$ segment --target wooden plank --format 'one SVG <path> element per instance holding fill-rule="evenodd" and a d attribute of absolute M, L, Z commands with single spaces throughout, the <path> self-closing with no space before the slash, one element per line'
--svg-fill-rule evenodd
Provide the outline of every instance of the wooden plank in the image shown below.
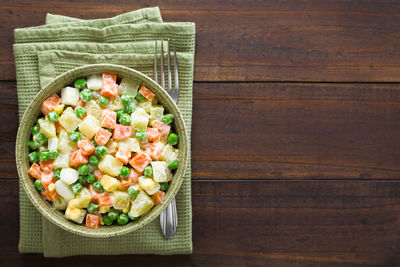
<path fill-rule="evenodd" d="M 309 84 L 277 83 L 196 83 L 194 87 L 194 101 L 192 147 L 193 162 L 192 160 L 193 179 L 368 179 L 400 179 L 400 173 L 400 84 L 336 84 L 314 83 Z M 0 83 L 0 89 L 4 96 L 0 101 L 0 117 L 4 119 L 0 127 L 0 165 L 4 164 L 3 174 L 9 177 L 15 170 L 15 166 L 9 163 L 14 161 L 14 143 L 17 130 L 17 105 L 15 83 Z"/>
<path fill-rule="evenodd" d="M 0 7 L 0 23 L 2 30 L 0 45 L 5 48 L 0 51 L 0 80 L 15 80 L 11 46 L 13 42 L 12 29 L 43 24 L 46 12 L 61 14 L 84 18 L 101 18 L 115 15 L 145 6 L 159 5 L 165 21 L 196 21 L 197 32 L 195 76 L 195 81 L 329 81 L 398 82 L 400 69 L 399 34 L 400 20 L 399 16 L 400 4 L 396 1 L 371 1 L 363 6 L 356 1 L 256 1 L 250 5 L 246 2 L 232 1 L 203 1 L 195 4 L 172 1 L 139 1 L 135 2 L 119 0 L 108 4 L 98 5 L 96 0 L 84 1 L 53 1 L 45 0 L 25 1 L 17 3 L 7 0 Z"/>
<path fill-rule="evenodd" d="M 215 182 L 193 181 L 193 232 L 194 252 L 193 256 L 171 257 L 122 256 L 114 257 L 87 256 L 62 259 L 44 259 L 39 256 L 26 255 L 22 257 L 16 252 L 18 215 L 17 200 L 17 181 L 0 180 L 0 208 L 8 217 L 0 222 L 3 232 L 3 241 L 0 245 L 0 258 L 6 262 L 13 262 L 16 266 L 29 261 L 29 265 L 52 264 L 63 266 L 78 262 L 82 266 L 111 263 L 115 261 L 157 265 L 168 259 L 178 265 L 202 266 L 206 265 L 221 266 L 233 265 L 270 266 L 287 266 L 293 264 L 297 266 L 346 266 L 365 265 L 390 266 L 400 260 L 398 253 L 400 246 L 397 240 L 400 232 L 398 215 L 400 211 L 400 181 L 267 181 L 251 182 L 231 181 Z"/>

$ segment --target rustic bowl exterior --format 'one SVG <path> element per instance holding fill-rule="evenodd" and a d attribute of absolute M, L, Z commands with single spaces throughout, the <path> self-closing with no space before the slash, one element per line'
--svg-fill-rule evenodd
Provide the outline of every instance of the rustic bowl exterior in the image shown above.
<path fill-rule="evenodd" d="M 139 229 L 159 216 L 176 195 L 182 183 L 183 178 L 186 171 L 188 147 L 188 138 L 182 115 L 176 105 L 170 97 L 160 86 L 147 76 L 135 70 L 122 66 L 110 64 L 94 64 L 76 68 L 65 73 L 57 77 L 36 95 L 27 108 L 20 122 L 16 143 L 16 162 L 20 181 L 26 193 L 33 204 L 43 216 L 63 229 L 75 234 L 91 237 L 112 237 L 128 233 Z M 38 192 L 34 187 L 32 179 L 28 174 L 29 165 L 28 155 L 29 151 L 28 147 L 28 143 L 30 139 L 31 129 L 40 112 L 41 103 L 48 97 L 55 93 L 59 93 L 62 88 L 71 83 L 76 79 L 80 77 L 85 77 L 91 74 L 105 73 L 103 72 L 114 73 L 119 77 L 131 79 L 145 85 L 155 93 L 157 98 L 166 109 L 174 115 L 174 127 L 180 139 L 179 146 L 179 166 L 175 174 L 162 204 L 156 206 L 150 211 L 141 217 L 138 221 L 129 223 L 123 226 L 116 225 L 91 229 L 84 226 L 72 222 L 66 219 L 63 213 L 53 208 Z"/>

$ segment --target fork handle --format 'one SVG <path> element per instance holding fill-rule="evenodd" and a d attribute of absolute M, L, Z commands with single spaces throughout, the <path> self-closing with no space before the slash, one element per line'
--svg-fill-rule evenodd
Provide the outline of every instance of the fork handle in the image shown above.
<path fill-rule="evenodd" d="M 160 216 L 160 224 L 165 237 L 167 238 L 171 238 L 174 234 L 176 232 L 178 221 L 177 215 L 176 202 L 175 197 L 162 213 Z"/>

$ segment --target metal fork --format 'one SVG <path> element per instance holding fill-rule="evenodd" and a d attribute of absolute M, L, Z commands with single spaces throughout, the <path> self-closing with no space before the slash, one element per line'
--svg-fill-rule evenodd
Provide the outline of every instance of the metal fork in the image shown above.
<path fill-rule="evenodd" d="M 161 40 L 160 70 L 160 84 L 163 89 L 167 91 L 175 103 L 177 103 L 179 94 L 179 82 L 178 65 L 176 53 L 175 40 L 174 43 L 174 90 L 172 90 L 171 58 L 170 53 L 170 43 L 168 39 L 167 58 L 167 68 L 168 88 L 165 88 L 164 63 L 164 47 L 163 40 Z M 178 223 L 176 203 L 175 198 L 172 201 L 162 213 L 160 216 L 160 224 L 165 237 L 170 239 L 176 231 Z M 153 76 L 154 81 L 158 82 L 157 58 L 158 56 L 157 45 L 158 41 L 155 41 L 154 66 Z"/>

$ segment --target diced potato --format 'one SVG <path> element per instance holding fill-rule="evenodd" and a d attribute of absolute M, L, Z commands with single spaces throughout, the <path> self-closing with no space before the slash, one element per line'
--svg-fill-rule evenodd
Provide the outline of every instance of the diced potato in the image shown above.
<path fill-rule="evenodd" d="M 63 111 L 65 106 L 64 104 L 61 104 L 56 106 L 54 111 L 60 115 Z"/>
<path fill-rule="evenodd" d="M 91 196 L 89 190 L 87 188 L 83 188 L 79 194 L 75 197 L 77 207 L 82 208 L 87 208 L 90 202 L 91 198 Z"/>
<path fill-rule="evenodd" d="M 93 90 L 100 90 L 102 87 L 103 82 L 102 81 L 102 77 L 103 76 L 94 74 L 95 75 L 92 75 L 88 76 L 87 81 L 87 85 L 88 89 Z"/>
<path fill-rule="evenodd" d="M 140 192 L 136 198 L 132 203 L 132 206 L 130 212 L 131 217 L 136 217 L 140 216 L 148 211 L 154 206 L 154 202 L 153 201 L 144 191 L 140 191 Z"/>
<path fill-rule="evenodd" d="M 65 184 L 61 179 L 55 182 L 55 189 L 58 194 L 64 199 L 67 201 L 73 200 L 75 196 L 74 194 L 70 188 L 69 185 Z"/>
<path fill-rule="evenodd" d="M 152 160 L 151 165 L 153 169 L 153 177 L 154 181 L 159 182 L 157 183 L 164 182 L 169 182 L 171 179 L 170 171 L 168 167 L 168 164 L 164 161 L 153 161 Z"/>
<path fill-rule="evenodd" d="M 114 208 L 119 210 L 123 210 L 128 208 L 130 203 L 130 197 L 128 193 L 126 192 L 119 191 L 115 191 L 113 192 L 114 202 Z"/>
<path fill-rule="evenodd" d="M 122 79 L 119 86 L 119 95 L 121 95 L 127 93 L 133 96 L 133 97 L 136 96 L 138 89 L 140 85 L 139 83 L 126 78 L 122 78 Z"/>
<path fill-rule="evenodd" d="M 72 205 L 69 204 L 72 202 L 75 200 L 71 200 L 71 201 L 69 201 L 67 208 L 65 212 L 65 217 L 68 219 L 78 223 L 82 223 L 84 219 L 86 214 L 86 210 L 80 209 L 82 208 L 75 207 Z"/>
<path fill-rule="evenodd" d="M 51 152 L 58 151 L 58 144 L 59 142 L 57 137 L 53 137 L 53 138 L 48 139 L 48 150 Z"/>
<path fill-rule="evenodd" d="M 163 106 L 158 106 L 158 105 L 156 106 L 151 106 L 150 111 L 150 119 L 151 121 L 156 120 L 161 121 L 164 113 L 164 109 Z"/>
<path fill-rule="evenodd" d="M 78 171 L 72 168 L 63 168 L 60 173 L 60 180 L 61 180 L 66 184 L 70 185 L 74 183 L 78 180 L 79 175 Z"/>
<path fill-rule="evenodd" d="M 51 123 L 50 121 L 42 119 L 40 119 L 38 120 L 41 132 L 42 132 L 49 138 L 57 137 L 56 136 L 56 131 L 54 123 Z"/>
<path fill-rule="evenodd" d="M 53 202 L 53 207 L 58 210 L 65 210 L 67 207 L 68 203 L 65 199 L 60 196 Z"/>
<path fill-rule="evenodd" d="M 149 120 L 150 115 L 146 113 L 146 112 L 143 108 L 137 107 L 135 111 L 131 115 L 131 125 L 136 129 L 146 130 Z"/>
<path fill-rule="evenodd" d="M 81 122 L 81 121 L 76 115 L 74 111 L 71 107 L 68 107 L 62 114 L 59 119 L 60 124 L 64 127 L 67 132 L 72 132 L 78 127 Z"/>
<path fill-rule="evenodd" d="M 85 136 L 89 139 L 92 139 L 93 137 L 97 132 L 100 127 L 100 121 L 93 116 L 91 115 L 87 115 L 85 119 L 83 121 L 79 126 L 79 131 Z"/>
<path fill-rule="evenodd" d="M 59 143 L 58 147 L 62 153 L 68 153 L 77 149 L 77 143 L 70 141 L 67 132 L 63 130 L 61 130 L 59 134 Z"/>
<path fill-rule="evenodd" d="M 142 176 L 143 177 L 139 177 L 138 182 L 139 182 L 139 186 L 144 190 L 150 195 L 152 195 L 157 192 L 160 188 L 160 187 L 159 183 L 155 182 L 153 179 Z"/>
<path fill-rule="evenodd" d="M 161 154 L 160 159 L 160 160 L 165 161 L 168 163 L 169 163 L 177 159 L 178 157 L 178 150 L 174 148 L 171 144 L 167 144 L 164 148 Z"/>
<path fill-rule="evenodd" d="M 115 154 L 118 150 L 118 144 L 114 139 L 110 139 L 106 144 L 107 152 L 108 154 L 115 155 Z"/>
<path fill-rule="evenodd" d="M 109 98 L 109 101 L 107 105 L 106 106 L 107 109 L 110 109 L 115 111 L 118 110 L 122 110 L 124 109 L 124 105 L 123 105 L 119 96 L 111 98 Z"/>
<path fill-rule="evenodd" d="M 62 152 L 64 153 L 60 153 L 56 159 L 54 160 L 53 164 L 56 169 L 59 168 L 68 168 L 70 167 L 69 163 L 69 159 L 70 153 L 68 152 Z"/>
<path fill-rule="evenodd" d="M 79 99 L 79 89 L 72 87 L 68 87 L 70 86 L 63 88 L 61 91 L 61 100 L 62 104 L 74 106 L 77 106 Z"/>
<path fill-rule="evenodd" d="M 109 175 L 114 177 L 119 175 L 123 165 L 120 161 L 114 158 L 113 156 L 109 155 L 105 155 L 101 160 L 98 166 L 99 169 L 103 172 Z"/>
<path fill-rule="evenodd" d="M 55 189 L 55 184 L 54 183 L 50 183 L 48 186 L 48 188 L 49 192 L 53 192 Z"/>
<path fill-rule="evenodd" d="M 134 138 L 129 138 L 118 142 L 118 147 L 125 147 L 131 151 L 132 152 L 136 152 L 140 151 L 140 145 L 138 139 Z"/>
<path fill-rule="evenodd" d="M 151 112 L 152 102 L 150 101 L 145 100 L 145 101 L 140 102 L 137 106 L 145 110 L 146 112 L 146 113 L 150 114 Z"/>
<path fill-rule="evenodd" d="M 88 101 L 85 106 L 86 113 L 89 115 L 91 115 L 96 118 L 99 119 L 100 119 L 101 109 L 101 107 L 97 104 L 95 100 L 91 99 L 93 100 Z"/>
<path fill-rule="evenodd" d="M 117 190 L 120 184 L 119 180 L 108 175 L 103 175 L 100 181 L 103 187 L 106 191 L 111 192 Z"/>

